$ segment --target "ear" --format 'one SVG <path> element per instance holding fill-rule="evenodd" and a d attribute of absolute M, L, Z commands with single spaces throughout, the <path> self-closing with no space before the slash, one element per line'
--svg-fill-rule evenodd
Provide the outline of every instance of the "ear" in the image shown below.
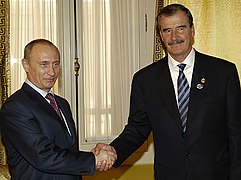
<path fill-rule="evenodd" d="M 22 65 L 26 73 L 29 71 L 29 64 L 28 60 L 24 58 L 24 59 L 21 60 Z"/>
<path fill-rule="evenodd" d="M 192 36 L 193 38 L 195 34 L 195 30 L 194 25 L 191 27 Z"/>

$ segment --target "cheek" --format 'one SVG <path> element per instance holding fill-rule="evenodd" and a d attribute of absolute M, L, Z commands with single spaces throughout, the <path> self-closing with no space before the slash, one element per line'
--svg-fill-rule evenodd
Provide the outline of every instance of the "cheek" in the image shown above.
<path fill-rule="evenodd" d="M 40 81 L 46 78 L 47 76 L 47 71 L 46 71 L 42 69 L 43 70 L 36 71 L 35 73 L 36 79 L 37 77 Z"/>
<path fill-rule="evenodd" d="M 193 44 L 193 37 L 189 35 L 189 36 L 186 37 L 186 38 L 188 42 L 188 44 Z"/>
<path fill-rule="evenodd" d="M 158 33 L 160 34 L 160 37 L 162 41 L 165 41 L 166 37 L 162 32 Z"/>
<path fill-rule="evenodd" d="M 166 45 L 168 44 L 170 38 L 167 36 L 162 36 L 161 38 L 162 42 Z"/>
<path fill-rule="evenodd" d="M 55 74 L 58 76 L 60 72 L 60 68 L 56 68 L 55 70 Z"/>
<path fill-rule="evenodd" d="M 29 68 L 29 74 L 30 74 L 35 77 L 36 76 L 39 74 L 37 70 L 35 68 L 31 68 L 30 70 Z"/>

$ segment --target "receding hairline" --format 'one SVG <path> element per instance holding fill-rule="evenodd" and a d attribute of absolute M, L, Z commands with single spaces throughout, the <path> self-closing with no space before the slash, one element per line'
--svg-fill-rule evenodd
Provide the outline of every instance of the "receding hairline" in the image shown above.
<path fill-rule="evenodd" d="M 186 16 L 188 20 L 190 27 L 193 27 L 193 18 L 192 14 L 189 9 L 181 4 L 171 4 L 169 5 L 168 5 L 162 8 L 159 12 L 156 19 L 156 24 L 157 32 L 160 32 L 160 21 L 162 16 L 167 17 L 173 16 L 175 14 L 180 11 L 184 13 Z"/>
<path fill-rule="evenodd" d="M 32 41 L 27 44 L 24 49 L 24 59 L 27 59 L 31 53 L 34 46 L 39 45 L 45 45 L 53 47 L 58 53 L 60 57 L 60 53 L 58 49 L 51 41 L 44 39 L 36 39 Z"/>

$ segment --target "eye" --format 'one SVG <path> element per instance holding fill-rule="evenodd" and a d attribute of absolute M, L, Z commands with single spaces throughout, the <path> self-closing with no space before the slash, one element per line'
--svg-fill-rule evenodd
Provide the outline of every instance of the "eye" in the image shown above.
<path fill-rule="evenodd" d="M 173 31 L 170 29 L 163 29 L 163 32 L 166 33 L 171 33 Z"/>
<path fill-rule="evenodd" d="M 177 28 L 177 31 L 182 31 L 183 29 L 184 28 L 181 27 Z"/>
<path fill-rule="evenodd" d="M 181 27 L 177 27 L 176 31 L 177 29 L 177 32 L 181 32 L 185 30 L 186 26 L 179 26 Z"/>
<path fill-rule="evenodd" d="M 55 67 L 59 67 L 60 63 L 61 62 L 54 62 L 53 65 Z"/>
<path fill-rule="evenodd" d="M 47 63 L 46 62 L 42 62 L 41 61 L 40 66 L 45 67 L 47 66 Z"/>

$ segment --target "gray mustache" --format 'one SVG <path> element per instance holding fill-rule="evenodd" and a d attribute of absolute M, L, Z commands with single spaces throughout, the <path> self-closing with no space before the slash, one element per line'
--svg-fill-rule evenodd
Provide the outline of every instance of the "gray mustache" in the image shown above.
<path fill-rule="evenodd" d="M 185 42 L 182 40 L 173 40 L 172 42 L 171 40 L 168 44 L 168 45 L 172 45 L 179 44 Z"/>

